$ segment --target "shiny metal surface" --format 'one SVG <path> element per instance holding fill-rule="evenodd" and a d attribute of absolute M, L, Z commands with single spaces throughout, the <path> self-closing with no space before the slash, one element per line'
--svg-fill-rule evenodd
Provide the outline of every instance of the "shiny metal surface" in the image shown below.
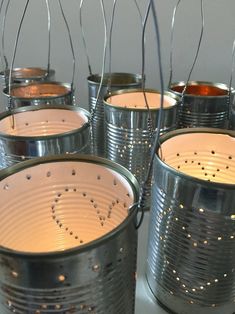
<path fill-rule="evenodd" d="M 114 92 L 109 96 L 105 97 L 104 105 L 105 115 L 105 128 L 106 154 L 107 158 L 116 162 L 124 166 L 132 172 L 136 177 L 141 185 L 145 179 L 149 164 L 152 140 L 149 129 L 148 120 L 149 115 L 146 106 L 141 89 L 132 89 L 127 91 L 121 90 Z M 165 92 L 165 97 L 172 103 L 167 106 L 164 102 L 163 119 L 161 133 L 164 133 L 177 128 L 178 98 L 173 94 L 169 92 Z M 153 123 L 153 129 L 156 129 L 159 111 L 160 101 L 160 94 L 158 91 L 150 90 L 146 90 L 146 94 L 149 99 L 149 103 L 151 115 Z M 149 202 L 151 186 L 151 182 L 149 182 L 149 186 L 146 192 L 145 206 L 149 208 Z M 113 103 L 114 97 L 120 95 L 124 97 L 120 101 L 123 105 L 118 106 Z M 137 101 L 138 103 L 137 107 L 134 106 Z M 150 99 L 156 96 L 156 99 Z M 124 101 L 127 96 L 128 100 Z M 132 99 L 132 94 L 134 98 Z"/>
<path fill-rule="evenodd" d="M 235 180 L 234 176 L 235 164 L 235 132 L 216 129 L 195 129 L 175 130 L 163 136 L 161 148 L 162 160 L 156 155 L 154 166 L 152 196 L 152 205 L 150 215 L 147 267 L 146 273 L 149 285 L 156 298 L 172 311 L 178 314 L 198 313 L 209 314 L 234 314 L 235 286 L 234 268 L 235 262 Z"/>
<path fill-rule="evenodd" d="M 229 112 L 229 89 L 227 85 L 219 83 L 204 82 L 198 81 L 189 81 L 185 93 L 183 102 L 179 107 L 179 125 L 181 128 L 190 127 L 206 127 L 221 128 L 225 129 L 228 128 Z M 183 91 L 185 87 L 185 82 L 177 82 L 171 84 L 170 91 L 176 93 L 176 95 L 181 96 Z M 234 92 L 232 89 L 232 99 L 234 99 Z"/>
<path fill-rule="evenodd" d="M 0 307 L 1 313 L 17 313 L 21 314 L 30 313 L 96 313 L 127 314 L 134 313 L 134 303 L 137 241 L 136 218 L 136 207 L 130 213 L 127 208 L 138 200 L 138 184 L 134 177 L 124 168 L 107 160 L 81 155 L 64 155 L 37 159 L 18 164 L 1 172 L 0 184 L 1 204 L 0 216 L 5 218 L 2 227 L 0 251 Z M 96 237 L 93 241 L 81 243 L 80 238 L 76 240 L 76 234 L 83 233 L 84 236 L 92 234 L 96 235 L 96 230 L 101 232 L 101 236 Z M 100 216 L 109 212 L 108 203 L 114 201 L 111 217 L 101 221 L 96 211 L 101 210 Z M 57 210 L 63 220 L 61 225 L 52 219 L 51 212 Z M 66 222 L 69 228 L 77 224 L 75 231 L 72 235 L 65 229 Z M 111 231 L 105 231 L 108 224 L 111 224 Z M 52 209 L 50 203 L 57 198 Z M 20 219 L 27 213 L 28 219 Z M 68 244 L 63 250 L 63 243 Z M 110 192 L 107 196 L 107 186 Z M 128 207 L 123 206 L 125 201 Z M 93 215 L 93 220 L 88 216 Z M 48 247 L 53 249 L 47 251 Z M 89 201 L 94 198 L 94 202 Z M 98 207 L 94 207 L 97 202 Z"/>
<path fill-rule="evenodd" d="M 104 79 L 103 83 L 98 101 L 97 100 L 97 95 L 99 88 L 101 77 L 99 74 L 94 74 L 88 77 L 89 106 L 89 110 L 92 111 L 96 108 L 95 114 L 92 125 L 93 125 L 92 132 L 93 139 L 92 150 L 94 155 L 103 156 L 105 152 L 104 147 L 104 109 L 103 104 L 104 96 L 106 95 L 108 87 L 110 87 L 110 91 L 115 91 L 119 89 L 125 89 L 136 88 L 140 87 L 142 82 L 141 75 L 137 74 L 125 73 L 111 73 L 111 76 L 108 72 L 104 75 Z"/>
<path fill-rule="evenodd" d="M 51 82 L 33 82 L 26 84 L 16 84 L 12 85 L 11 90 L 11 99 L 12 107 L 15 108 L 23 107 L 33 105 L 73 105 L 73 92 L 69 83 Z M 9 98 L 8 88 L 4 88 L 3 92 L 7 100 L 6 105 L 8 104 Z"/>
<path fill-rule="evenodd" d="M 75 106 L 44 106 L 31 106 L 15 109 L 11 115 L 8 111 L 0 115 L 0 164 L 2 169 L 13 164 L 27 159 L 56 154 L 84 152 L 82 153 L 89 153 L 90 149 L 89 137 L 90 129 L 89 119 L 90 115 L 86 110 Z M 12 130 L 12 117 L 14 115 L 15 126 Z"/>

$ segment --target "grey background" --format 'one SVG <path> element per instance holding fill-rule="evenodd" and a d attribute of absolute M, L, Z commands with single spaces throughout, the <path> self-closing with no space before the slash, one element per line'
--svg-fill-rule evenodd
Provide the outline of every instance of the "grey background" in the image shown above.
<path fill-rule="evenodd" d="M 203 41 L 198 60 L 192 75 L 192 80 L 204 80 L 214 82 L 228 83 L 231 72 L 232 46 L 235 35 L 235 21 L 234 17 L 235 7 L 235 0 L 205 0 L 205 27 Z M 134 0 L 118 0 L 112 39 L 113 46 L 112 55 L 112 71 L 137 73 L 141 73 L 141 21 Z M 173 67 L 174 71 L 173 80 L 177 81 L 186 79 L 194 57 L 200 32 L 200 0 L 182 0 L 176 19 L 173 55 L 174 61 Z M 21 67 L 26 66 L 46 66 L 48 45 L 47 34 L 47 16 L 45 0 L 31 0 L 28 9 L 22 29 L 16 56 L 15 66 Z M 52 38 L 51 65 L 56 71 L 56 80 L 63 82 L 71 82 L 72 76 L 72 57 L 65 25 L 58 4 L 58 0 L 49 0 L 51 8 Z M 79 106 L 87 108 L 88 99 L 87 84 L 88 69 L 82 41 L 79 20 L 79 6 L 80 0 L 61 0 L 71 31 L 76 57 L 76 75 L 75 79 L 76 95 L 76 100 Z M 102 55 L 103 50 L 104 30 L 100 4 L 100 0 L 84 0 L 83 11 L 83 20 L 89 54 L 93 73 L 101 73 Z M 176 0 L 156 0 L 161 38 L 162 61 L 164 72 L 164 79 L 167 84 L 169 77 L 170 35 L 171 19 Z M 159 89 L 159 76 L 155 34 L 151 16 L 149 20 L 146 32 L 146 69 L 147 87 Z M 15 37 L 26 0 L 11 0 L 8 14 L 6 20 L 5 47 L 7 58 L 11 61 Z M 110 23 L 113 0 L 104 0 L 108 25 Z M 143 16 L 146 10 L 148 0 L 138 0 Z M 108 72 L 108 58 L 106 58 L 106 70 Z M 1 13 L 1 29 L 3 15 Z"/>

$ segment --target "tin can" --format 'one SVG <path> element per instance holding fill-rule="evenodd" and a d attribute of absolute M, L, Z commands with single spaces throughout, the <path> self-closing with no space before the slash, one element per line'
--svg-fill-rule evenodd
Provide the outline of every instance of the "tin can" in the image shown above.
<path fill-rule="evenodd" d="M 193 128 L 169 132 L 161 138 L 161 144 L 155 157 L 153 177 L 152 198 L 150 217 L 147 264 L 147 280 L 150 288 L 156 298 L 166 307 L 175 313 L 180 314 L 196 313 L 211 314 L 234 313 L 235 283 L 234 270 L 235 256 L 235 226 L 234 222 L 235 216 L 235 181 L 234 177 L 235 161 L 235 133 L 231 131 L 209 128 Z"/>
<path fill-rule="evenodd" d="M 50 106 L 30 106 L 16 109 L 12 113 L 8 112 L 0 114 L 0 144 L 1 168 L 5 168 L 16 163 L 29 159 L 56 154 L 75 153 L 80 152 L 89 153 L 89 144 L 90 127 L 89 120 L 90 116 L 89 112 L 81 108 L 74 106 Z"/>
<path fill-rule="evenodd" d="M 130 90 L 121 90 L 114 92 L 106 97 L 104 102 L 105 118 L 105 140 L 106 154 L 107 158 L 116 162 L 122 165 L 131 171 L 136 177 L 141 185 L 145 181 L 150 159 L 153 134 L 149 128 L 149 115 L 151 115 L 154 134 L 157 127 L 161 96 L 159 91 L 151 90 L 145 90 L 145 94 L 149 107 L 148 111 L 142 89 L 132 89 Z M 160 132 L 163 134 L 177 128 L 178 97 L 171 92 L 165 92 L 164 97 L 164 103 L 162 123 Z M 145 203 L 146 207 L 149 207 L 150 194 L 151 188 L 151 182 L 149 182 Z"/>
<path fill-rule="evenodd" d="M 115 73 L 105 73 L 104 78 L 99 97 L 97 102 L 97 95 L 99 88 L 101 80 L 101 76 L 98 74 L 94 74 L 88 77 L 89 106 L 89 111 L 95 110 L 95 113 L 92 124 L 92 138 L 93 136 L 92 145 L 92 151 L 94 155 L 103 156 L 105 151 L 104 146 L 104 108 L 103 103 L 104 97 L 107 93 L 107 90 L 110 84 L 111 91 L 115 91 L 121 89 L 126 89 L 137 88 L 141 86 L 142 82 L 142 78 L 140 74 L 124 73 L 119 72 Z"/>
<path fill-rule="evenodd" d="M 137 237 L 136 221 L 137 209 L 134 205 L 138 199 L 139 191 L 137 181 L 126 169 L 107 160 L 81 155 L 63 155 L 39 158 L 21 163 L 2 171 L 0 175 L 1 206 L 0 215 L 2 224 L 0 240 L 0 307 L 1 313 L 52 313 L 61 314 L 68 313 L 127 314 L 134 313 L 134 308 Z"/>
<path fill-rule="evenodd" d="M 215 83 L 199 81 L 190 81 L 187 85 L 183 99 L 183 101 L 179 107 L 179 127 L 183 128 L 190 127 L 209 127 L 226 129 L 228 128 L 229 114 L 229 89 L 227 85 L 219 83 Z M 175 93 L 181 98 L 185 87 L 186 82 L 171 83 L 170 91 Z"/>

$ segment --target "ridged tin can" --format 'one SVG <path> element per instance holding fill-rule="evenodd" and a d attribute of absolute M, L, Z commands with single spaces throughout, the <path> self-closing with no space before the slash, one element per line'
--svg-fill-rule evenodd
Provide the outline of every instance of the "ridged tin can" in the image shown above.
<path fill-rule="evenodd" d="M 147 99 L 150 111 L 147 109 L 142 89 L 133 89 L 129 90 L 119 90 L 106 97 L 104 102 L 105 118 L 105 145 L 107 158 L 116 162 L 124 166 L 134 174 L 141 185 L 145 181 L 147 172 L 149 166 L 152 142 L 151 131 L 149 128 L 148 118 L 150 113 L 152 120 L 154 134 L 157 127 L 161 96 L 159 91 L 151 90 L 145 90 L 145 95 Z M 161 130 L 161 134 L 177 128 L 178 97 L 169 92 L 165 92 L 164 97 L 164 103 Z M 145 203 L 146 207 L 149 207 L 151 184 L 149 181 Z"/>
<path fill-rule="evenodd" d="M 126 169 L 109 161 L 82 155 L 63 155 L 40 158 L 23 162 L 0 172 L 0 180 L 1 207 L 0 214 L 2 224 L 0 240 L 0 313 L 16 313 L 20 314 L 31 313 L 48 313 L 63 314 L 67 313 L 128 314 L 134 314 L 136 271 L 137 230 L 136 225 L 137 208 L 135 206 L 139 193 L 137 181 Z"/>
<path fill-rule="evenodd" d="M 90 128 L 89 120 L 90 116 L 89 112 L 84 109 L 74 106 L 47 106 L 30 106 L 16 109 L 12 113 L 8 112 L 0 114 L 0 154 L 1 160 L 0 164 L 2 168 L 8 167 L 13 164 L 28 159 L 50 155 L 81 152 L 85 153 L 89 153 L 90 149 L 90 144 L 89 140 Z"/>
<path fill-rule="evenodd" d="M 142 79 L 141 75 L 137 74 L 117 72 L 118 73 L 105 73 L 104 78 L 99 97 L 97 102 L 97 95 L 99 88 L 101 80 L 101 75 L 97 74 L 94 74 L 88 77 L 89 106 L 89 110 L 91 111 L 95 109 L 95 113 L 94 118 L 92 124 L 92 136 L 93 138 L 92 151 L 94 155 L 104 156 L 104 110 L 103 103 L 104 97 L 107 93 L 109 83 L 111 91 L 114 91 L 122 89 L 127 89 L 136 88 L 140 87 L 142 83 Z"/>
<path fill-rule="evenodd" d="M 228 128 L 229 114 L 229 89 L 227 85 L 220 83 L 215 83 L 199 81 L 189 81 L 183 99 L 183 101 L 179 107 L 179 127 L 183 128 L 190 127 L 209 127 L 226 129 Z M 185 87 L 185 82 L 172 83 L 169 91 L 176 93 L 180 98 Z M 232 94 L 234 97 L 234 92 Z"/>
<path fill-rule="evenodd" d="M 150 217 L 147 264 L 147 279 L 150 288 L 157 299 L 173 312 L 179 314 L 198 313 L 209 314 L 234 313 L 235 285 L 234 267 L 235 263 L 235 182 L 234 174 L 235 166 L 235 133 L 219 129 L 207 128 L 195 128 L 193 129 L 184 129 L 171 132 L 161 137 L 161 148 L 155 156 L 153 177 L 152 198 Z"/>

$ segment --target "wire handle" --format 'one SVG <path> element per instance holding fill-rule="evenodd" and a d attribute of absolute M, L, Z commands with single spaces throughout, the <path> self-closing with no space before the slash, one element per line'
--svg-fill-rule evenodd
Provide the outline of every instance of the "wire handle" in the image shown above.
<path fill-rule="evenodd" d="M 65 15 L 64 10 L 62 5 L 61 0 L 58 0 L 61 12 L 68 34 L 72 56 L 73 69 L 72 74 L 71 88 L 72 92 L 74 88 L 75 70 L 76 65 L 75 60 L 75 54 L 73 44 L 71 33 L 68 22 Z"/>
<path fill-rule="evenodd" d="M 1 49 L 0 52 L 1 65 L 2 67 L 4 62 L 3 59 L 4 61 L 3 53 L 3 49 Z M 2 12 L 4 0 L 1 0 L 0 7 L 0 15 Z"/>
<path fill-rule="evenodd" d="M 147 7 L 145 17 L 142 22 L 142 69 L 141 73 L 142 77 L 142 90 L 144 98 L 144 99 L 148 113 L 148 122 L 147 120 L 148 129 L 150 136 L 150 141 L 154 135 L 153 122 L 151 115 L 151 111 L 148 102 L 145 89 L 146 78 L 145 75 L 145 35 L 147 23 L 149 16 L 151 5 L 151 1 L 150 1 Z"/>
<path fill-rule="evenodd" d="M 156 36 L 157 49 L 158 61 L 159 65 L 160 85 L 161 98 L 160 101 L 160 108 L 158 117 L 157 128 L 156 132 L 153 139 L 153 144 L 151 148 L 151 152 L 149 165 L 146 176 L 145 181 L 143 182 L 139 200 L 138 205 L 140 208 L 144 206 L 144 202 L 146 194 L 146 192 L 148 189 L 148 184 L 151 179 L 152 170 L 154 158 L 155 156 L 156 150 L 159 144 L 160 133 L 161 123 L 162 125 L 163 112 L 164 90 L 164 86 L 163 71 L 162 64 L 161 49 L 160 34 L 159 30 L 156 6 L 155 5 L 154 0 L 150 0 L 149 5 L 151 8 Z"/>
<path fill-rule="evenodd" d="M 7 77 L 6 73 L 7 73 L 7 70 L 9 66 L 5 51 L 5 33 L 6 17 L 7 15 L 10 2 L 10 0 L 8 0 L 7 4 L 6 5 L 4 14 L 3 18 L 2 31 L 2 54 L 5 65 L 5 73 L 6 71 L 5 76 L 4 74 L 5 82 L 5 86 L 8 86 Z M 3 1 L 4 3 L 4 0 Z"/>
<path fill-rule="evenodd" d="M 50 1 L 46 0 L 47 13 L 48 21 L 48 57 L 47 72 L 47 76 L 49 76 L 50 72 L 50 68 L 51 52 L 51 13 L 50 9 L 49 2 Z"/>
<path fill-rule="evenodd" d="M 204 31 L 204 24 L 205 26 L 204 17 L 204 0 L 201 0 L 201 4 L 200 8 L 201 14 L 201 28 L 199 40 L 195 56 L 187 78 L 186 83 L 182 92 L 181 97 L 182 103 L 183 103 L 188 84 L 189 82 L 196 63 L 197 61 L 201 45 Z M 181 1 L 182 0 L 178 0 L 173 12 L 171 27 L 171 31 L 170 58 L 170 74 L 168 86 L 169 90 L 171 88 L 173 72 L 173 41 L 174 37 L 175 21 L 176 14 Z"/>
<path fill-rule="evenodd" d="M 9 92 L 8 105 L 8 109 L 11 113 L 12 111 L 12 98 L 11 94 L 12 76 L 13 68 L 16 55 L 16 52 L 18 44 L 20 34 L 22 26 L 25 16 L 29 4 L 29 0 L 27 0 L 25 4 L 25 5 L 22 16 L 20 22 L 19 28 L 18 29 L 16 38 L 13 51 L 13 55 L 10 67 L 9 78 L 8 92 Z M 12 116 L 12 126 L 13 130 L 15 126 L 15 122 L 13 114 Z"/>
<path fill-rule="evenodd" d="M 82 0 L 80 1 L 79 12 L 79 18 L 81 31 L 83 44 L 84 48 L 87 61 L 88 69 L 90 77 L 92 74 L 92 70 L 91 66 L 90 59 L 87 47 L 86 41 L 85 34 L 83 26 L 82 10 L 83 6 L 84 0 Z"/>
<path fill-rule="evenodd" d="M 91 110 L 90 123 L 92 124 L 95 117 L 97 107 L 101 91 L 104 79 L 105 69 L 105 64 L 107 49 L 107 21 L 105 9 L 103 0 L 100 0 L 100 2 L 102 13 L 103 20 L 104 26 L 104 36 L 103 55 L 102 62 L 101 77 L 100 82 L 96 97 L 96 101 L 94 106 Z"/>
<path fill-rule="evenodd" d="M 232 85 L 234 72 L 235 64 L 235 40 L 233 41 L 232 54 L 231 71 L 229 83 L 228 96 L 228 104 L 229 112 L 228 116 L 229 122 L 231 117 L 232 112 L 231 108 L 232 104 L 231 105 L 232 99 Z"/>

